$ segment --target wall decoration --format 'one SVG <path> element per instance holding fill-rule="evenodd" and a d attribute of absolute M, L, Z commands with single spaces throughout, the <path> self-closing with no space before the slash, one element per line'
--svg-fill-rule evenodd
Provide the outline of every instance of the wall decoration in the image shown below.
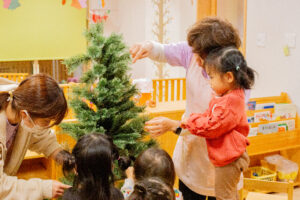
<path fill-rule="evenodd" d="M 13 10 L 19 7 L 20 7 L 20 5 L 19 0 L 3 0 L 3 7 L 9 9 L 9 10 Z"/>
<path fill-rule="evenodd" d="M 153 24 L 153 29 L 152 31 L 156 39 L 159 43 L 167 43 L 166 34 L 167 33 L 166 26 L 171 22 L 172 18 L 171 16 L 170 18 L 169 4 L 169 0 L 152 0 L 153 3 L 155 7 L 156 18 Z M 156 68 L 157 66 L 156 76 L 160 79 L 162 79 L 166 77 L 166 73 L 164 69 L 165 63 L 155 62 Z"/>

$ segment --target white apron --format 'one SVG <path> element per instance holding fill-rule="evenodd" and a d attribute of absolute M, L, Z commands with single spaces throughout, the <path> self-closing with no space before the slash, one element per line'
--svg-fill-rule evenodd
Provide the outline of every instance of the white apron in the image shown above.
<path fill-rule="evenodd" d="M 215 178 L 214 171 L 214 167 L 208 157 L 207 148 L 205 138 L 185 133 L 188 130 L 183 130 L 182 136 L 179 136 L 173 155 L 173 159 L 177 175 L 184 184 L 193 191 L 199 194 L 209 196 L 214 196 L 214 182 Z M 207 109 L 212 96 L 212 91 L 209 82 L 203 73 L 203 68 L 199 67 L 196 61 L 195 57 L 193 57 L 189 67 L 188 66 L 186 77 L 186 110 L 184 116 L 188 117 L 192 113 L 203 113 Z"/>

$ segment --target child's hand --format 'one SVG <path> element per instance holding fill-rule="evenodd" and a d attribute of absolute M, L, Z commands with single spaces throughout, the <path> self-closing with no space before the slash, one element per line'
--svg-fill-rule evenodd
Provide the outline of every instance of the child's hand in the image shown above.
<path fill-rule="evenodd" d="M 52 198 L 56 198 L 60 197 L 64 194 L 64 190 L 70 188 L 71 186 L 63 184 L 64 183 L 58 182 L 60 181 L 53 180 L 52 183 Z"/>
<path fill-rule="evenodd" d="M 188 118 L 183 118 L 181 122 L 181 123 L 180 127 L 184 129 L 186 129 L 188 120 Z"/>
<path fill-rule="evenodd" d="M 133 176 L 133 174 L 134 168 L 132 167 L 130 167 L 125 171 L 127 178 L 133 179 L 134 174 Z"/>

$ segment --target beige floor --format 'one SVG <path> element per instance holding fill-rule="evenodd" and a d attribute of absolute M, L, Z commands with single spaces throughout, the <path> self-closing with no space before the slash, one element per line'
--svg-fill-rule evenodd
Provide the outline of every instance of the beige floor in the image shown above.
<path fill-rule="evenodd" d="M 266 194 L 253 192 L 249 192 L 251 193 L 248 193 L 246 200 L 287 200 L 287 194 L 282 193 L 278 194 Z M 300 187 L 296 188 L 294 190 L 293 200 L 300 200 Z"/>
<path fill-rule="evenodd" d="M 294 189 L 294 191 L 293 200 L 300 200 L 300 187 L 298 187 Z M 286 197 L 286 194 L 272 194 L 275 195 L 285 195 Z M 272 200 L 271 198 L 270 200 Z"/>

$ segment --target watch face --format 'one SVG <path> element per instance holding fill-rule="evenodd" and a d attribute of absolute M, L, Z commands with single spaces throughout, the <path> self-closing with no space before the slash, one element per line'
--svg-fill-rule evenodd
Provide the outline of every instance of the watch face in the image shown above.
<path fill-rule="evenodd" d="M 175 132 L 178 136 L 181 132 L 182 128 L 180 127 L 178 127 Z"/>

